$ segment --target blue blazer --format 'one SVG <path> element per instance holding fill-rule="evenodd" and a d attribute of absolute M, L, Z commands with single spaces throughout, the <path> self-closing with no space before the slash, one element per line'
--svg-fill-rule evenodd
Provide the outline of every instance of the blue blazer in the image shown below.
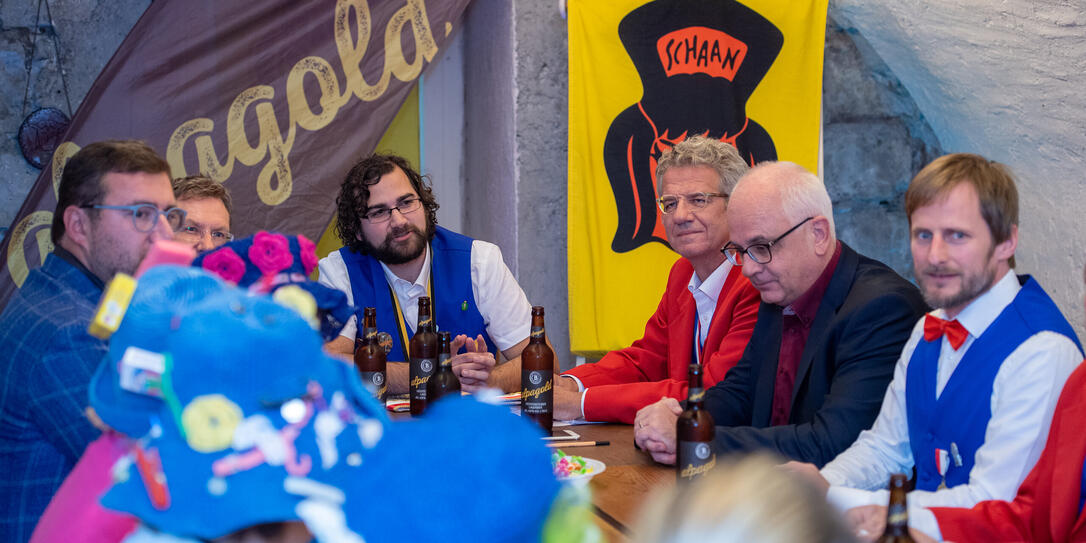
<path fill-rule="evenodd" d="M 863 256 L 842 243 L 842 254 L 817 311 L 797 372 L 791 400 L 790 424 L 770 427 L 771 412 L 782 332 L 782 307 L 762 302 L 751 340 L 738 363 L 722 380 L 706 392 L 706 405 L 716 424 L 715 447 L 719 453 L 767 449 L 787 458 L 823 466 L 852 444 L 862 430 L 869 428 L 877 416 L 897 360 L 917 321 L 928 309 L 917 288 L 880 262 Z"/>

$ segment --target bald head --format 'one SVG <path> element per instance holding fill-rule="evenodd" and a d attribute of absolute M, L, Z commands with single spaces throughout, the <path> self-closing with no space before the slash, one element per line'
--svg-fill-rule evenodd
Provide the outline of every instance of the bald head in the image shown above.
<path fill-rule="evenodd" d="M 768 246 L 768 260 L 763 256 L 760 263 L 749 257 L 749 253 L 742 255 L 742 271 L 761 293 L 764 302 L 787 306 L 809 289 L 825 268 L 837 247 L 831 201 L 823 183 L 815 176 L 799 165 L 788 162 L 768 162 L 756 167 L 740 179 L 729 203 L 730 246 L 748 250 L 752 245 Z"/>
<path fill-rule="evenodd" d="M 745 199 L 776 202 L 775 206 L 793 223 L 798 222 L 808 217 L 821 215 L 828 220 L 831 235 L 835 236 L 832 203 L 824 184 L 819 178 L 800 165 L 790 162 L 765 162 L 751 169 L 741 180 L 733 192 L 731 206 L 734 206 L 737 198 L 741 201 Z"/>

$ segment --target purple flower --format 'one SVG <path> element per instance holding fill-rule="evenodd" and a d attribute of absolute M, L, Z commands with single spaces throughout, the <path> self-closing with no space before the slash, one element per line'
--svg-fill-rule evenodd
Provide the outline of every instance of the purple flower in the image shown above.
<path fill-rule="evenodd" d="M 202 261 L 202 267 L 212 273 L 231 283 L 236 285 L 245 274 L 246 268 L 246 262 L 232 249 L 228 247 L 224 247 L 207 254 Z"/>
<path fill-rule="evenodd" d="M 260 231 L 253 238 L 253 243 L 248 252 L 249 259 L 265 276 L 274 274 L 291 266 L 294 259 L 289 248 L 289 243 L 286 237 L 280 234 L 274 234 L 264 231 Z"/>
<path fill-rule="evenodd" d="M 316 256 L 316 244 L 302 235 L 298 235 L 297 238 L 299 244 L 301 255 L 301 259 L 305 274 L 309 276 L 319 263 Z"/>

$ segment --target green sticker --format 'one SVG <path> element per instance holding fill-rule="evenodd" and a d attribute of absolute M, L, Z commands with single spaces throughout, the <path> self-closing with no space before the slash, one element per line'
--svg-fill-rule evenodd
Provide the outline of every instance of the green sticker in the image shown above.
<path fill-rule="evenodd" d="M 468 307 L 468 304 L 466 300 L 464 300 L 463 302 L 462 300 L 461 309 L 462 311 L 466 311 Z"/>

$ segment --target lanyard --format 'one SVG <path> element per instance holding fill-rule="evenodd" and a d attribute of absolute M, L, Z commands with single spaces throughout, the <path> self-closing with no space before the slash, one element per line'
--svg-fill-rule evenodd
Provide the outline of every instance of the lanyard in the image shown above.
<path fill-rule="evenodd" d="M 401 348 L 405 358 L 409 358 L 409 339 L 407 331 L 408 329 L 405 315 L 400 305 L 397 297 L 390 283 L 386 280 L 388 286 L 389 294 L 395 313 L 398 333 L 401 344 Z M 431 264 L 428 284 L 427 285 L 427 293 L 431 300 L 431 311 L 436 316 L 436 300 L 433 293 L 434 277 L 434 261 L 431 257 Z"/>
<path fill-rule="evenodd" d="M 697 364 L 701 364 L 701 361 L 704 341 L 702 337 L 700 323 L 700 314 L 695 307 L 695 331 L 694 354 L 694 359 Z"/>

